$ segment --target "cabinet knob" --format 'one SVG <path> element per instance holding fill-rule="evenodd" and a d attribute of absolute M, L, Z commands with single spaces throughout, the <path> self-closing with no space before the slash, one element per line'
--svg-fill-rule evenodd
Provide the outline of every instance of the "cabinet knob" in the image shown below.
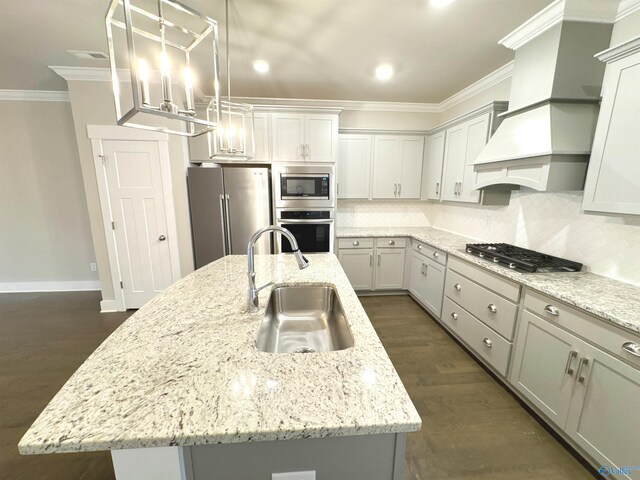
<path fill-rule="evenodd" d="M 547 305 L 544 307 L 544 311 L 554 316 L 559 316 L 559 312 L 558 308 L 552 305 Z"/>
<path fill-rule="evenodd" d="M 438 258 L 439 256 L 440 255 L 436 252 L 432 252 L 434 253 L 432 254 L 434 258 Z"/>
<path fill-rule="evenodd" d="M 393 240 L 391 240 L 387 243 L 390 245 L 395 245 L 395 241 Z"/>
<path fill-rule="evenodd" d="M 417 248 L 420 250 L 423 248 L 422 245 L 417 245 Z"/>
<path fill-rule="evenodd" d="M 458 318 L 458 314 L 454 312 L 450 314 L 452 315 L 451 316 L 453 320 L 457 320 Z"/>
<path fill-rule="evenodd" d="M 492 304 L 490 304 L 487 306 L 488 310 L 492 313 L 496 313 L 497 312 L 497 308 L 496 305 Z"/>
<path fill-rule="evenodd" d="M 454 287 L 455 290 L 457 291 L 461 291 L 461 285 L 459 284 L 455 284 Z"/>
<path fill-rule="evenodd" d="M 360 244 L 359 241 L 355 240 L 357 241 L 353 241 L 353 246 L 358 246 Z"/>
<path fill-rule="evenodd" d="M 492 341 L 488 338 L 485 337 L 483 340 L 483 342 L 487 348 L 492 348 Z"/>
<path fill-rule="evenodd" d="M 164 235 L 160 235 L 158 239 L 160 241 L 164 241 L 166 240 L 166 236 Z"/>

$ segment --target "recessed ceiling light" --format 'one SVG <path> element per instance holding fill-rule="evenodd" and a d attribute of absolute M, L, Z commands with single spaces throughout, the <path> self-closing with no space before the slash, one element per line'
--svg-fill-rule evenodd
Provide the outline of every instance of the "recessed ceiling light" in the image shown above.
<path fill-rule="evenodd" d="M 390 79 L 393 75 L 394 71 L 393 67 L 389 64 L 381 64 L 375 69 L 376 78 L 381 81 L 386 81 Z"/>
<path fill-rule="evenodd" d="M 440 8 L 445 6 L 453 2 L 453 0 L 430 0 L 431 5 L 435 7 Z"/>
<path fill-rule="evenodd" d="M 78 58 L 83 59 L 104 59 L 108 58 L 106 54 L 102 52 L 96 51 L 91 51 L 71 50 L 66 50 L 71 54 Z"/>
<path fill-rule="evenodd" d="M 269 63 L 263 60 L 257 60 L 253 62 L 253 67 L 256 72 L 261 73 L 265 73 L 269 71 Z"/>

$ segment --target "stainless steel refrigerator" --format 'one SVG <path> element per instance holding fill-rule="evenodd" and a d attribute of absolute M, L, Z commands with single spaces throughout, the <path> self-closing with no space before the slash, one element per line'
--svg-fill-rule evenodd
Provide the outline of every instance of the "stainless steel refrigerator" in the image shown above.
<path fill-rule="evenodd" d="M 271 203 L 269 169 L 264 167 L 248 167 L 207 165 L 188 167 L 188 183 L 195 265 L 196 269 L 229 254 L 246 254 L 249 238 L 258 229 L 271 224 Z M 273 252 L 271 235 L 264 235 L 256 245 L 255 253 L 265 254 Z"/>

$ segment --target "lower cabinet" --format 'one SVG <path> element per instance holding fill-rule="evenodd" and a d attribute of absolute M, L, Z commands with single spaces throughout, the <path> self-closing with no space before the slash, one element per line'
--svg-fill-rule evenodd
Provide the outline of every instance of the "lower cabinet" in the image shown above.
<path fill-rule="evenodd" d="M 599 464 L 618 469 L 636 465 L 640 456 L 640 443 L 637 437 L 640 427 L 640 369 L 619 359 L 555 324 L 529 311 L 523 311 L 519 329 L 511 377 L 511 384 Z M 606 342 L 610 333 L 605 330 L 599 331 L 596 325 L 588 337 Z M 640 479 L 640 470 L 629 470 L 628 474 L 612 475 L 612 478 Z M 560 322 L 572 312 L 556 312 Z"/>
<path fill-rule="evenodd" d="M 446 267 L 433 261 L 422 254 L 412 250 L 411 255 L 411 273 L 410 277 L 409 290 L 415 298 L 423 304 L 436 318 L 440 318 L 442 306 L 445 276 Z"/>
<path fill-rule="evenodd" d="M 400 290 L 404 288 L 404 280 L 405 250 L 406 240 L 402 238 L 340 238 L 338 242 L 338 258 L 355 291 L 376 290 Z"/>

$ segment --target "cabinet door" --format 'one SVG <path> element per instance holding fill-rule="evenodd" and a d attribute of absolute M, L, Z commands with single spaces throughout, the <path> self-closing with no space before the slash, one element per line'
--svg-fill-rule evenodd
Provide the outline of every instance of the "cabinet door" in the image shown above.
<path fill-rule="evenodd" d="M 339 150 L 337 164 L 337 180 L 338 198 L 369 198 L 370 194 L 370 177 L 372 158 L 372 137 L 368 135 L 342 134 L 339 139 Z"/>
<path fill-rule="evenodd" d="M 422 199 L 440 200 L 442 181 L 442 174 L 445 145 L 445 132 L 443 131 L 427 139 L 425 143 L 425 151 L 423 167 L 422 190 Z"/>
<path fill-rule="evenodd" d="M 279 162 L 294 161 L 299 161 L 303 159 L 304 152 L 303 143 L 304 145 L 305 116 L 298 114 L 274 113 L 272 116 L 272 140 L 273 161 Z"/>
<path fill-rule="evenodd" d="M 376 261 L 375 290 L 394 289 L 402 289 L 404 285 L 404 274 L 405 252 L 405 248 L 378 248 L 376 252 Z"/>
<path fill-rule="evenodd" d="M 424 146 L 424 137 L 406 137 L 402 139 L 402 146 L 401 169 L 398 190 L 398 198 L 415 199 L 420 198 L 420 193 Z"/>
<path fill-rule="evenodd" d="M 625 214 L 640 214 L 640 190 L 637 185 L 640 174 L 640 163 L 639 159 L 640 145 L 640 88 L 640 52 L 607 64 L 602 94 L 602 100 L 586 180 L 583 205 L 584 210 Z"/>
<path fill-rule="evenodd" d="M 325 162 L 332 163 L 336 161 L 338 149 L 338 115 L 320 115 L 310 114 L 305 116 L 305 130 L 306 134 L 304 143 L 306 144 L 305 161 L 312 162 Z"/>
<path fill-rule="evenodd" d="M 255 154 L 254 161 L 259 162 L 270 162 L 269 139 L 269 130 L 268 126 L 269 114 L 265 113 L 256 113 L 254 116 Z"/>
<path fill-rule="evenodd" d="M 422 302 L 425 301 L 423 297 L 425 279 L 424 270 L 425 266 L 424 257 L 412 250 L 411 255 L 409 285 L 408 289 L 416 298 Z"/>
<path fill-rule="evenodd" d="M 425 261 L 425 278 L 423 294 L 424 301 L 429 310 L 439 319 L 441 314 L 445 279 L 445 267 L 427 258 Z"/>
<path fill-rule="evenodd" d="M 618 468 L 631 465 L 637 465 L 640 458 L 640 443 L 638 436 L 640 429 L 640 371 L 625 363 L 590 345 L 586 345 L 580 358 L 589 361 L 580 369 L 565 431 L 574 440 L 600 464 Z M 623 478 L 640 479 L 640 470 L 635 470 Z"/>
<path fill-rule="evenodd" d="M 372 290 L 373 259 L 373 249 L 340 249 L 338 256 L 339 260 L 354 290 Z"/>
<path fill-rule="evenodd" d="M 578 360 L 585 344 L 576 337 L 527 311 L 523 311 L 518 334 L 513 368 L 511 374 L 511 383 L 552 421 L 562 428 L 566 423 Z"/>
<path fill-rule="evenodd" d="M 441 196 L 442 200 L 454 201 L 458 201 L 458 185 L 462 181 L 463 169 L 466 158 L 467 130 L 466 125 L 462 124 L 451 128 L 446 131 L 445 140 L 445 149 L 443 169 L 442 191 Z"/>
<path fill-rule="evenodd" d="M 478 203 L 480 199 L 480 191 L 473 188 L 474 176 L 473 164 L 486 144 L 487 144 L 490 114 L 485 114 L 478 118 L 466 123 L 467 132 L 466 151 L 464 165 L 462 166 L 461 179 L 457 201 L 461 202 Z"/>
<path fill-rule="evenodd" d="M 374 145 L 373 178 L 373 183 L 372 198 L 379 199 L 397 198 L 397 187 L 399 182 L 398 175 L 400 169 L 401 149 L 401 145 L 400 138 L 396 136 L 375 136 Z"/>

